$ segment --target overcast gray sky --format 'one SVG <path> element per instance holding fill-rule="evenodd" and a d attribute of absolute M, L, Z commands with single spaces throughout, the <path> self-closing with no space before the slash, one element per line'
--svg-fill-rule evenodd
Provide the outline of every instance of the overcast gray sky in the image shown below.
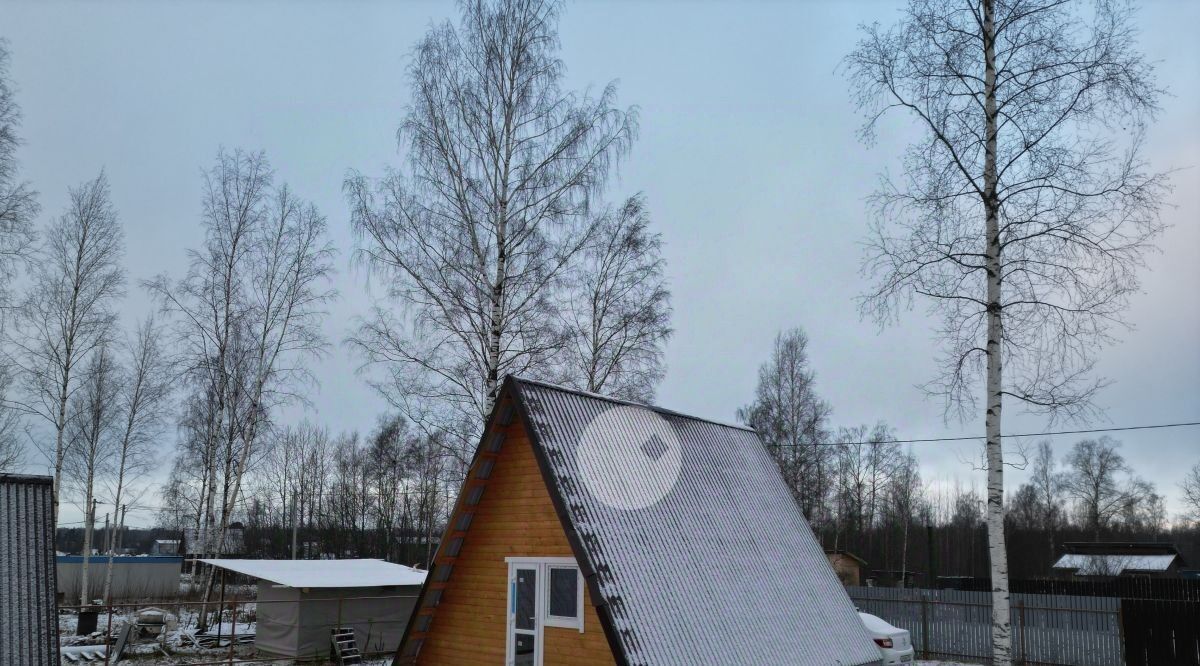
<path fill-rule="evenodd" d="M 664 236 L 676 318 L 658 403 L 681 411 L 727 420 L 751 398 L 757 369 L 778 329 L 800 325 L 807 331 L 820 391 L 832 404 L 838 426 L 887 420 L 903 438 L 979 434 L 982 422 L 943 423 L 941 403 L 926 400 L 913 386 L 932 377 L 935 346 L 928 319 L 919 311 L 885 332 L 859 319 L 854 299 L 866 285 L 857 272 L 869 216 L 864 201 L 882 170 L 893 169 L 912 128 L 900 121 L 887 124 L 877 145 L 867 148 L 856 141 L 857 118 L 837 66 L 856 41 L 858 23 L 894 21 L 900 1 L 814 2 L 576 2 L 569 4 L 560 28 L 569 84 L 576 89 L 619 81 L 620 103 L 640 107 L 641 135 L 614 184 L 614 196 L 644 191 L 655 223 Z M 198 245 L 201 176 L 220 146 L 265 150 L 283 180 L 325 212 L 339 248 L 338 301 L 331 310 L 326 333 L 337 342 L 372 300 L 364 280 L 348 263 L 352 239 L 341 184 L 348 168 L 375 174 L 400 161 L 394 134 L 409 96 L 404 71 L 410 49 L 431 23 L 455 16 L 451 3 L 6 3 L 0 6 L 0 35 L 11 41 L 12 74 L 24 112 L 22 174 L 42 192 L 43 221 L 63 210 L 67 188 L 106 169 L 127 236 L 126 264 L 131 281 L 184 270 L 186 249 Z M 1200 420 L 1200 43 L 1195 38 L 1200 2 L 1149 2 L 1139 16 L 1143 48 L 1172 94 L 1149 135 L 1148 156 L 1156 169 L 1178 168 L 1167 233 L 1128 315 L 1137 328 L 1101 355 L 1098 372 L 1116 381 L 1102 396 L 1109 426 Z M 369 430 L 386 406 L 356 374 L 357 360 L 341 345 L 315 369 L 321 384 L 307 418 L 336 430 Z M 1176 484 L 1200 456 L 1200 428 L 1121 433 L 1124 454 L 1138 471 L 1169 494 L 1172 513 L 1178 509 Z M 983 483 L 971 464 L 976 445 L 916 444 L 927 482 Z M 150 308 L 145 294 L 131 288 L 126 315 L 130 321 Z M 1037 417 L 1011 416 L 1009 432 L 1038 431 L 1046 424 Z M 1055 439 L 1060 456 L 1075 439 Z"/>

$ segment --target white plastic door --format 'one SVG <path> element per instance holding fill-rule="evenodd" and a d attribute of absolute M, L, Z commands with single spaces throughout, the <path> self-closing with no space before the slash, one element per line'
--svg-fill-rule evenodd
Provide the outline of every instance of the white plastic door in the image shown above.
<path fill-rule="evenodd" d="M 526 565 L 511 563 L 509 567 L 507 662 L 510 666 L 540 666 L 542 646 L 538 644 L 539 640 L 537 602 L 538 570 L 537 565 Z"/>

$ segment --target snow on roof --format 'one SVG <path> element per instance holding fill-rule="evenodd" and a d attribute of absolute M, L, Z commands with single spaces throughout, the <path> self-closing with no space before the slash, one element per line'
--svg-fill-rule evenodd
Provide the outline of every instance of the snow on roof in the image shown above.
<path fill-rule="evenodd" d="M 201 559 L 205 563 L 259 579 L 294 588 L 336 588 L 421 585 L 425 580 L 427 571 L 374 559 L 312 560 Z"/>
<path fill-rule="evenodd" d="M 1082 554 L 1065 554 L 1053 565 L 1053 569 L 1077 570 L 1077 575 L 1118 575 L 1125 571 L 1167 571 L 1178 556 L 1174 555 Z"/>
<path fill-rule="evenodd" d="M 754 431 L 522 379 L 509 378 L 527 422 L 532 446 L 571 534 L 577 535 L 576 556 L 596 574 L 598 596 L 608 603 L 600 621 L 611 624 L 611 634 L 630 663 L 665 664 L 783 663 L 878 664 L 880 656 L 769 454 Z"/>

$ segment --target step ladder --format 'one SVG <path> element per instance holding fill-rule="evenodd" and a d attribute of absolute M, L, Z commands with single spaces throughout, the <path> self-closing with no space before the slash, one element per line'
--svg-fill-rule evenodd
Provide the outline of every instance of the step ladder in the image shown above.
<path fill-rule="evenodd" d="M 331 629 L 332 653 L 333 661 L 340 666 L 345 666 L 362 664 L 362 658 L 357 645 L 354 629 L 341 627 Z"/>

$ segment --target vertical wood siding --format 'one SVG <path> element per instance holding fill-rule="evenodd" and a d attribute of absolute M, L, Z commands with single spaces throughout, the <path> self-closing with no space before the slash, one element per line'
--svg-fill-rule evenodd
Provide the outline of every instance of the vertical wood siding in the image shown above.
<path fill-rule="evenodd" d="M 571 550 L 540 473 L 523 425 L 518 421 L 507 427 L 507 435 L 441 600 L 418 658 L 420 664 L 504 664 L 506 641 L 507 568 L 506 557 L 573 557 Z M 585 587 L 583 634 L 576 629 L 544 627 L 544 665 L 562 664 L 611 664 L 615 662 Z"/>

